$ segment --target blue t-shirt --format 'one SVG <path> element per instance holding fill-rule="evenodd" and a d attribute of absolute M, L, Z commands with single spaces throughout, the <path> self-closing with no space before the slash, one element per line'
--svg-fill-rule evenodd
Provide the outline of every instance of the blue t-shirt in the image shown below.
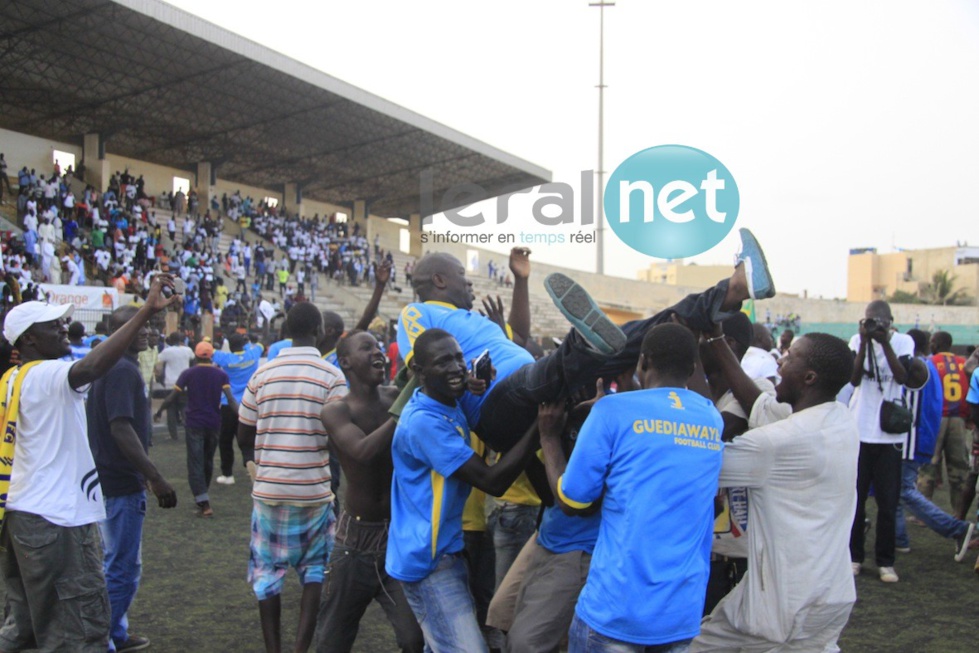
<path fill-rule="evenodd" d="M 913 442 L 914 452 L 906 451 L 909 445 L 905 444 L 904 459 L 912 459 L 921 463 L 928 463 L 932 458 L 942 417 L 944 403 L 943 388 L 943 378 L 940 374 L 934 362 L 928 358 L 921 358 L 928 368 L 929 374 L 926 384 L 919 390 L 911 390 L 904 388 L 903 393 L 910 406 L 914 407 L 915 422 L 913 428 L 913 438 L 908 441 Z"/>
<path fill-rule="evenodd" d="M 336 347 L 322 356 L 323 360 L 329 363 L 338 369 L 339 369 L 338 356 L 336 352 Z"/>
<path fill-rule="evenodd" d="M 595 631 L 614 639 L 649 646 L 691 638 L 698 635 L 708 578 L 713 521 L 713 506 L 722 459 L 722 418 L 711 402 L 694 392 L 678 388 L 656 388 L 607 396 L 596 403 L 581 430 L 564 474 L 557 483 L 560 496 L 570 507 L 583 508 L 603 496 L 601 523 L 587 581 L 576 606 L 576 614 Z"/>
<path fill-rule="evenodd" d="M 442 555 L 456 553 L 464 548 L 462 521 L 463 510 L 472 486 L 452 476 L 474 454 L 464 414 L 459 406 L 447 406 L 431 398 L 418 389 L 407 404 L 398 423 L 392 443 L 392 456 L 394 467 L 391 496 L 391 518 L 386 556 L 386 570 L 392 576 L 404 582 L 418 582 L 432 573 Z"/>
<path fill-rule="evenodd" d="M 291 338 L 278 341 L 269 346 L 266 362 L 271 362 L 281 351 L 281 350 L 292 346 L 292 339 Z"/>
<path fill-rule="evenodd" d="M 248 343 L 243 351 L 231 353 L 217 350 L 213 353 L 212 361 L 228 374 L 231 390 L 236 400 L 240 403 L 247 384 L 251 377 L 258 368 L 260 359 L 263 349 L 260 344 Z M 221 399 L 221 406 L 227 405 L 227 399 L 222 392 Z"/>
<path fill-rule="evenodd" d="M 101 342 L 108 337 L 104 335 L 97 335 L 93 334 L 82 339 L 83 344 L 88 347 L 91 348 L 97 343 Z"/>
<path fill-rule="evenodd" d="M 110 423 L 117 419 L 125 419 L 132 425 L 145 451 L 148 451 L 151 428 L 150 410 L 144 390 L 145 386 L 136 359 L 127 355 L 119 360 L 108 373 L 93 383 L 86 404 L 89 442 L 96 465 L 104 497 L 124 496 L 144 490 L 144 478 L 122 453 L 111 434 Z"/>
<path fill-rule="evenodd" d="M 970 382 L 969 389 L 967 394 L 966 401 L 969 404 L 975 404 L 979 405 L 979 373 L 973 373 Z"/>
<path fill-rule="evenodd" d="M 598 535 L 601 521 L 601 511 L 587 516 L 570 516 L 565 514 L 558 505 L 546 507 L 542 516 L 537 539 L 538 544 L 552 553 L 561 554 L 573 551 L 583 551 L 590 554 L 593 552 Z"/>
<path fill-rule="evenodd" d="M 91 352 L 91 346 L 70 344 L 71 354 L 71 360 L 79 360 Z"/>
<path fill-rule="evenodd" d="M 406 306 L 401 313 L 398 334 L 398 348 L 406 364 L 410 363 L 414 340 L 427 329 L 438 328 L 447 331 L 457 340 L 468 364 L 487 349 L 497 373 L 496 383 L 524 365 L 533 362 L 533 356 L 525 349 L 511 341 L 498 325 L 480 314 L 462 309 L 443 302 L 430 301 L 423 303 L 412 303 Z M 490 393 L 486 392 L 481 395 L 466 393 L 460 401 L 471 428 L 478 423 L 482 402 Z"/>

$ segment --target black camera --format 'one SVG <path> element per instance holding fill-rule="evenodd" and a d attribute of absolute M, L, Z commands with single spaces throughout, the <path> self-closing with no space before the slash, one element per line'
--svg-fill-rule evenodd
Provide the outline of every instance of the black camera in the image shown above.
<path fill-rule="evenodd" d="M 864 318 L 860 323 L 866 332 L 870 333 L 878 331 L 886 331 L 889 325 L 888 322 L 879 320 L 871 317 L 869 318 Z"/>

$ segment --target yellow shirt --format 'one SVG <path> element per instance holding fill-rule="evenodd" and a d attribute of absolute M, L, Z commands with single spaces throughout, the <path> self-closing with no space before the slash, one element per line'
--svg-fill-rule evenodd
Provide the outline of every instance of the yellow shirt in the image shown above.
<path fill-rule="evenodd" d="M 465 505 L 462 519 L 463 527 L 463 531 L 476 532 L 486 531 L 486 501 L 487 495 L 483 491 L 473 487 Z M 471 446 L 475 452 L 482 457 L 485 456 L 485 444 L 477 437 L 475 433 L 471 433 Z"/>

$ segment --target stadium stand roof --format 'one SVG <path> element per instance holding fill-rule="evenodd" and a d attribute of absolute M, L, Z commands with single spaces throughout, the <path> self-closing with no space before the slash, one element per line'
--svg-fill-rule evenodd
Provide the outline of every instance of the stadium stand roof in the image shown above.
<path fill-rule="evenodd" d="M 277 191 L 287 183 L 299 183 L 304 197 L 342 205 L 366 199 L 371 213 L 394 218 L 420 212 L 419 181 L 422 170 L 432 170 L 436 211 L 473 201 L 441 204 L 443 190 L 462 183 L 479 183 L 490 197 L 550 181 L 550 172 L 157 0 L 5 0 L 0 23 L 0 127 L 72 143 L 81 143 L 84 133 L 100 132 L 110 153 L 196 172 L 196 163 L 209 160 L 220 178 Z"/>

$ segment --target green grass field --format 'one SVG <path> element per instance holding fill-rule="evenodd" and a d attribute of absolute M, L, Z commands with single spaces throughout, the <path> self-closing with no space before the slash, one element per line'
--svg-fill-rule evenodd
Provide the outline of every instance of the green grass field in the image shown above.
<path fill-rule="evenodd" d="M 250 506 L 249 485 L 243 469 L 236 467 L 237 484 L 230 486 L 212 484 L 211 495 L 215 516 L 209 520 L 196 517 L 186 478 L 186 461 L 183 441 L 172 442 L 159 432 L 150 455 L 178 491 L 179 507 L 165 511 L 149 503 L 143 542 L 143 580 L 130 614 L 131 632 L 150 637 L 154 652 L 223 652 L 260 653 L 263 649 L 256 601 L 245 578 L 247 568 Z M 952 561 L 952 543 L 921 527 L 911 526 L 912 554 L 900 554 L 896 567 L 902 581 L 891 586 L 880 582 L 869 562 L 857 582 L 858 602 L 840 644 L 846 653 L 975 653 L 979 648 L 979 578 L 972 571 L 974 555 L 959 565 Z M 384 652 L 396 650 L 391 631 L 380 610 L 373 605 L 363 620 L 355 651 Z M 283 596 L 283 625 L 285 649 L 289 651 L 298 616 L 299 585 L 290 571 Z M 872 548 L 873 531 L 867 540 Z"/>

